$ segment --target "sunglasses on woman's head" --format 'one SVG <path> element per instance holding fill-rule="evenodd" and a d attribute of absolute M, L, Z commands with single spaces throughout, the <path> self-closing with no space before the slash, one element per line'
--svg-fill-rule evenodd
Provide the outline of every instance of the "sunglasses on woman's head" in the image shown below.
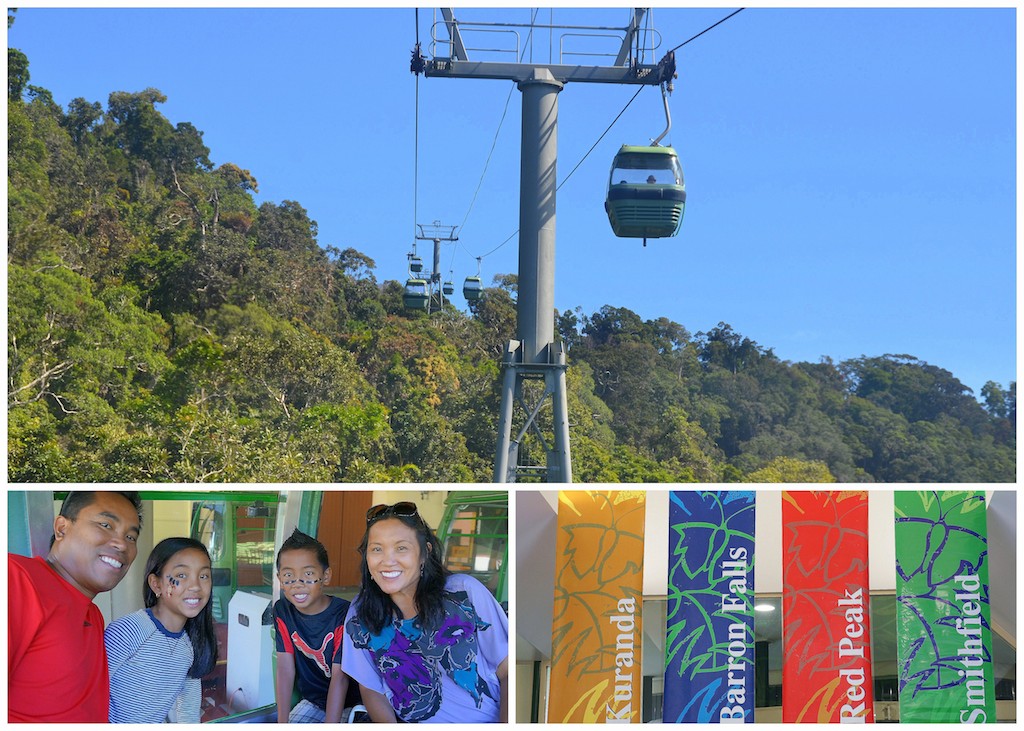
<path fill-rule="evenodd" d="M 409 502 L 400 502 L 392 505 L 380 504 L 372 507 L 367 511 L 366 516 L 367 526 L 384 518 L 392 516 L 409 517 L 418 516 L 418 512 L 416 504 Z"/>

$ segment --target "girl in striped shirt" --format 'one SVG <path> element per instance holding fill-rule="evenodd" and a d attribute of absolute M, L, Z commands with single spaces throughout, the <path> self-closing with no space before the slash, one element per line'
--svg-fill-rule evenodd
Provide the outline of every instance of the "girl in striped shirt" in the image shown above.
<path fill-rule="evenodd" d="M 149 556 L 143 588 L 144 608 L 114 621 L 106 628 L 105 635 L 110 681 L 109 721 L 113 723 L 159 723 L 171 720 L 183 723 L 199 723 L 201 715 L 201 678 L 215 667 L 217 656 L 217 645 L 211 607 L 212 573 L 210 556 L 204 544 L 190 538 L 168 538 L 158 543 Z"/>

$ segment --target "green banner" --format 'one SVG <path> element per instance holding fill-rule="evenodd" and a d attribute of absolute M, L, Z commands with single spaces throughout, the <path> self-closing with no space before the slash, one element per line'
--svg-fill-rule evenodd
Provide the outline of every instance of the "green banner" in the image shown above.
<path fill-rule="evenodd" d="M 993 674 L 988 575 L 986 505 L 984 491 L 896 491 L 895 496 L 895 525 L 897 613 L 897 649 L 899 666 L 900 722 L 973 723 L 996 721 Z"/>

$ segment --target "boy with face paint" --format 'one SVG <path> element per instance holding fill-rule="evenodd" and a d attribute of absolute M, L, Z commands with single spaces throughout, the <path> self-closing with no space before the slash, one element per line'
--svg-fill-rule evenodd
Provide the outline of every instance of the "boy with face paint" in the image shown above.
<path fill-rule="evenodd" d="M 349 608 L 349 601 L 325 594 L 323 588 L 331 578 L 327 552 L 321 542 L 297 530 L 282 544 L 276 559 L 282 597 L 274 605 L 277 659 L 275 691 L 279 723 L 338 723 L 345 707 L 359 702 L 352 683 L 353 699 L 345 704 L 350 687 L 349 678 L 341 669 L 341 659 L 344 622 Z M 301 700 L 291 709 L 292 695 L 296 680 Z"/>
<path fill-rule="evenodd" d="M 104 621 L 99 609 L 92 601 L 97 594 L 113 589 L 123 578 L 137 555 L 137 543 L 142 523 L 142 504 L 137 492 L 91 492 L 69 492 L 54 523 L 54 532 L 48 556 L 29 558 L 9 553 L 8 590 L 9 653 L 8 722 L 106 722 L 109 699 L 107 659 L 103 641 Z"/>

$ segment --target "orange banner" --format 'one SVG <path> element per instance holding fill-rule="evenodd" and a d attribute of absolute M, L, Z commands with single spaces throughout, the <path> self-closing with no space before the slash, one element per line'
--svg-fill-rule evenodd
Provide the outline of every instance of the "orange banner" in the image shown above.
<path fill-rule="evenodd" d="M 562 491 L 559 495 L 551 674 L 548 721 L 567 723 L 641 722 L 642 579 L 643 571 L 645 491 Z"/>

